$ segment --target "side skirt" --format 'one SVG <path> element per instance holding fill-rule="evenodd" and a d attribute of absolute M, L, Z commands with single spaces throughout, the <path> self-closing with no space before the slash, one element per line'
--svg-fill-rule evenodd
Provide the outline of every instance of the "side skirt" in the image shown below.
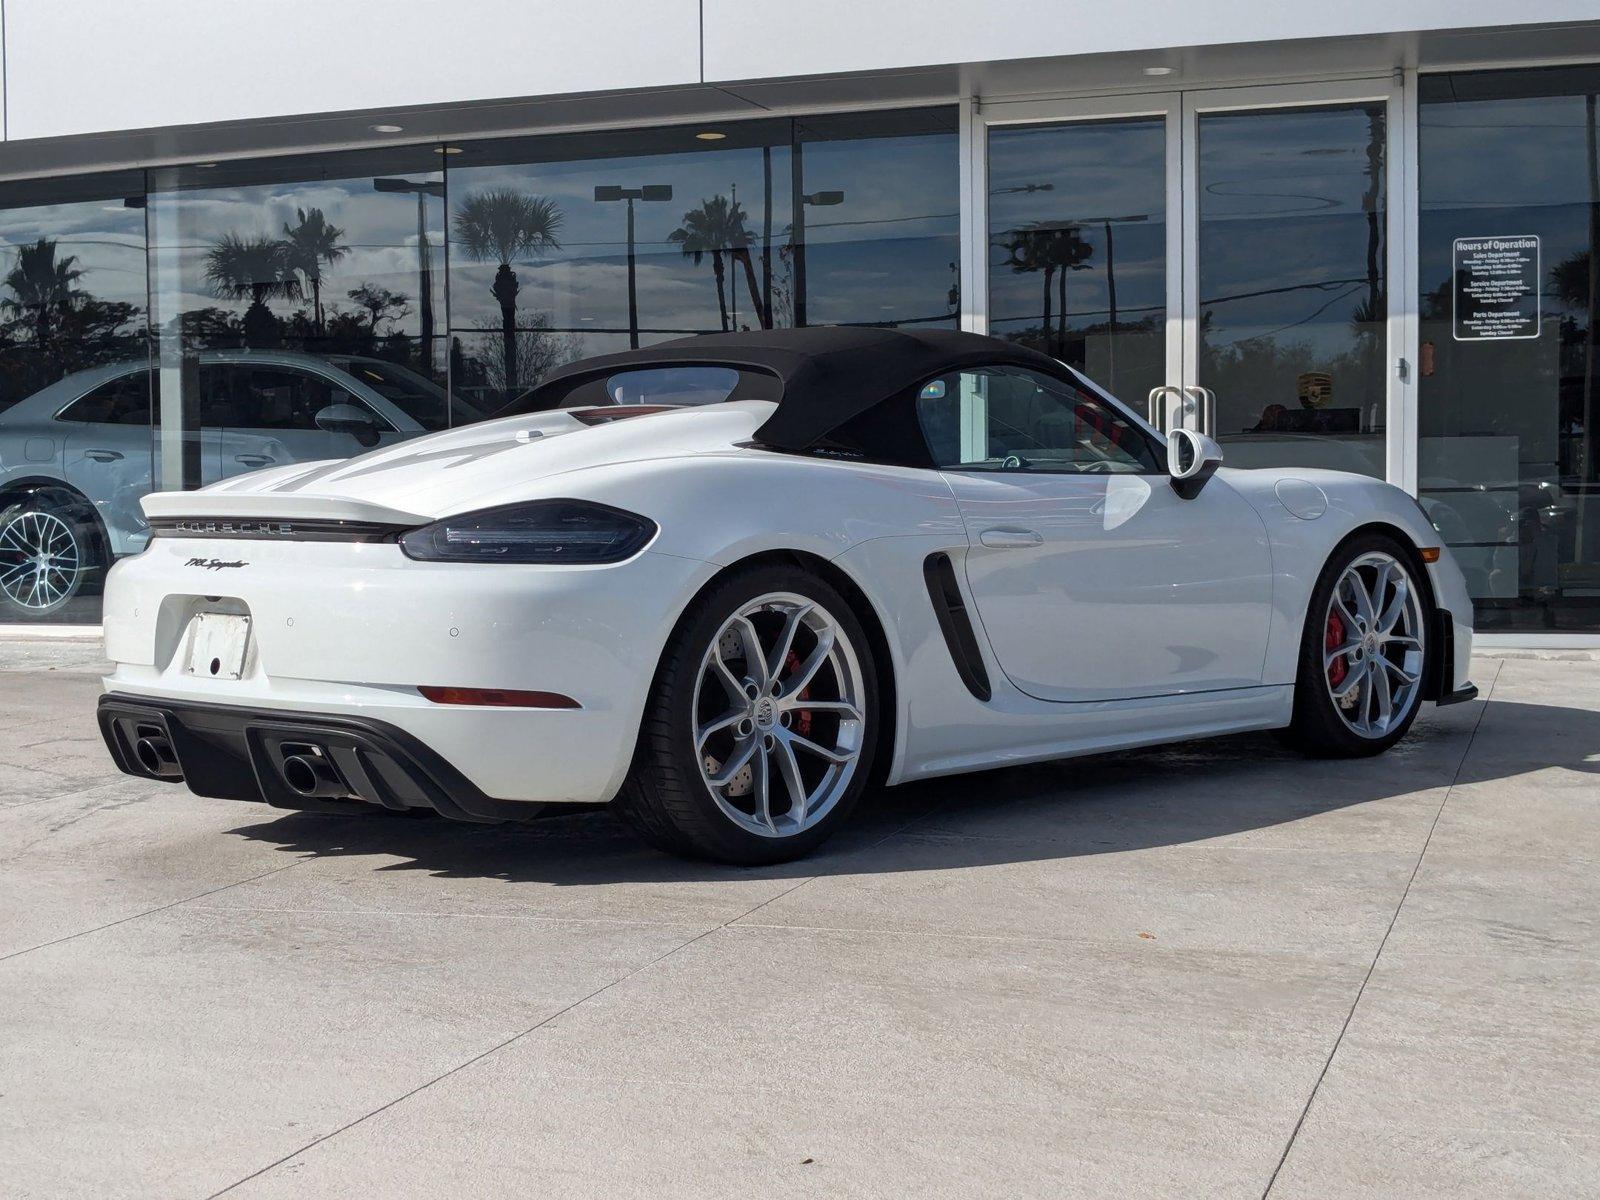
<path fill-rule="evenodd" d="M 996 746 L 985 751 L 945 757 L 931 757 L 905 772 L 897 782 L 1156 745 L 1204 737 L 1286 727 L 1292 714 L 1293 685 L 1276 685 L 1132 700 L 1051 705 L 1052 713 L 1010 714 L 1015 726 L 1009 738 L 996 729 Z"/>

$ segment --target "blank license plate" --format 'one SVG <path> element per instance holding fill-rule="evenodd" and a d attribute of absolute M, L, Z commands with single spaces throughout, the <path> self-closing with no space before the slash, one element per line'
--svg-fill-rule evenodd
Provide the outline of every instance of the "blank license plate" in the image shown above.
<path fill-rule="evenodd" d="M 217 613 L 198 613 L 191 620 L 185 671 L 188 675 L 235 680 L 241 678 L 249 645 L 251 625 L 249 616 Z"/>

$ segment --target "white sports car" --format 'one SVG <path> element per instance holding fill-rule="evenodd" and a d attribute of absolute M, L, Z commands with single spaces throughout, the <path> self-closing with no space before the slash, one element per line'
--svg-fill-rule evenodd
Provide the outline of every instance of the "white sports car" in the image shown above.
<path fill-rule="evenodd" d="M 105 647 L 114 664 L 99 723 L 120 768 L 135 775 L 185 781 L 198 794 L 301 807 L 429 808 L 466 821 L 516 820 L 549 805 L 606 801 L 657 847 L 736 863 L 774 862 L 810 851 L 841 824 L 866 786 L 1242 730 L 1282 729 L 1314 755 L 1372 755 L 1403 737 L 1422 703 L 1467 700 L 1472 608 L 1460 574 L 1418 505 L 1401 490 L 1362 476 L 1304 469 L 1228 471 L 1211 439 L 1183 429 L 1166 438 L 1071 368 L 1014 344 L 962 333 L 813 329 L 706 336 L 562 367 L 498 418 L 344 460 L 287 466 L 144 500 L 150 547 L 112 569 L 105 593 Z"/>

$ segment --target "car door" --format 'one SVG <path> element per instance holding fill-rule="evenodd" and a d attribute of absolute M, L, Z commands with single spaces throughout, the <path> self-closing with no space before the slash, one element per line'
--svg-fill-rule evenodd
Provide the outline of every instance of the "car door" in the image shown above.
<path fill-rule="evenodd" d="M 276 465 L 352 456 L 399 438 L 391 424 L 358 397 L 326 377 L 298 367 L 273 364 L 237 363 L 230 365 L 232 402 L 230 416 L 222 428 L 221 467 L 225 478 Z M 353 405 L 372 417 L 373 434 L 366 440 L 351 433 L 324 430 L 317 425 L 316 414 L 336 404 Z"/>
<path fill-rule="evenodd" d="M 65 430 L 63 470 L 68 483 L 89 500 L 100 515 L 112 544 L 113 555 L 133 553 L 142 548 L 149 534 L 138 501 L 151 490 L 153 460 L 151 371 L 141 366 L 103 381 L 61 410 L 56 418 Z"/>
<path fill-rule="evenodd" d="M 959 504 L 968 533 L 967 581 L 979 619 L 1003 671 L 1019 689 L 1038 698 L 1059 701 L 1099 701 L 1254 686 L 1262 679 L 1271 597 L 1271 561 L 1264 526 L 1252 508 L 1220 478 L 1214 478 L 1190 500 L 1177 495 L 1165 473 L 1162 449 L 1150 434 L 1104 399 L 1050 376 L 1011 366 L 955 372 L 923 389 L 917 405 L 929 446 Z"/>

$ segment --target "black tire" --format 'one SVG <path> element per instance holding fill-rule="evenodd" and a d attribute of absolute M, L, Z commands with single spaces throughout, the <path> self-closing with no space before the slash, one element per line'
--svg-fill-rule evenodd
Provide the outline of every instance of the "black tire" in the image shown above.
<path fill-rule="evenodd" d="M 762 865 L 792 860 L 811 852 L 845 823 L 868 782 L 878 730 L 880 693 L 869 639 L 846 599 L 824 580 L 797 566 L 759 565 L 729 574 L 698 598 L 680 621 L 667 646 L 653 682 L 629 776 L 612 809 L 654 847 L 680 856 L 743 865 Z M 794 594 L 814 603 L 827 613 L 854 654 L 861 674 L 861 733 L 859 755 L 846 786 L 816 823 L 782 837 L 752 833 L 725 814 L 703 775 L 695 747 L 695 710 L 702 664 L 725 622 L 747 605 L 772 593 Z"/>
<path fill-rule="evenodd" d="M 74 600 L 98 584 L 106 568 L 104 544 L 96 517 L 85 501 L 70 492 L 41 489 L 0 504 L 0 621 L 57 621 Z M 71 543 L 58 561 L 76 563 L 69 576 L 53 575 L 49 595 L 41 594 L 16 573 L 28 556 L 21 547 L 31 545 L 41 525 L 61 532 Z"/>
<path fill-rule="evenodd" d="M 1417 669 L 1418 681 L 1405 701 L 1406 707 L 1381 734 L 1363 734 L 1352 728 L 1332 694 L 1333 685 L 1326 664 L 1329 612 L 1334 590 L 1348 568 L 1370 554 L 1387 555 L 1405 569 L 1416 598 L 1419 619 L 1416 636 L 1421 643 L 1420 658 L 1425 662 L 1431 647 L 1427 644 L 1431 594 L 1423 566 L 1413 548 L 1395 536 L 1375 532 L 1357 535 L 1341 545 L 1329 559 L 1311 595 L 1298 659 L 1292 723 L 1283 733 L 1288 744 L 1311 757 L 1350 758 L 1374 756 L 1387 750 L 1407 734 L 1422 705 L 1422 669 Z M 1364 695 L 1351 703 L 1351 710 L 1366 699 Z"/>

